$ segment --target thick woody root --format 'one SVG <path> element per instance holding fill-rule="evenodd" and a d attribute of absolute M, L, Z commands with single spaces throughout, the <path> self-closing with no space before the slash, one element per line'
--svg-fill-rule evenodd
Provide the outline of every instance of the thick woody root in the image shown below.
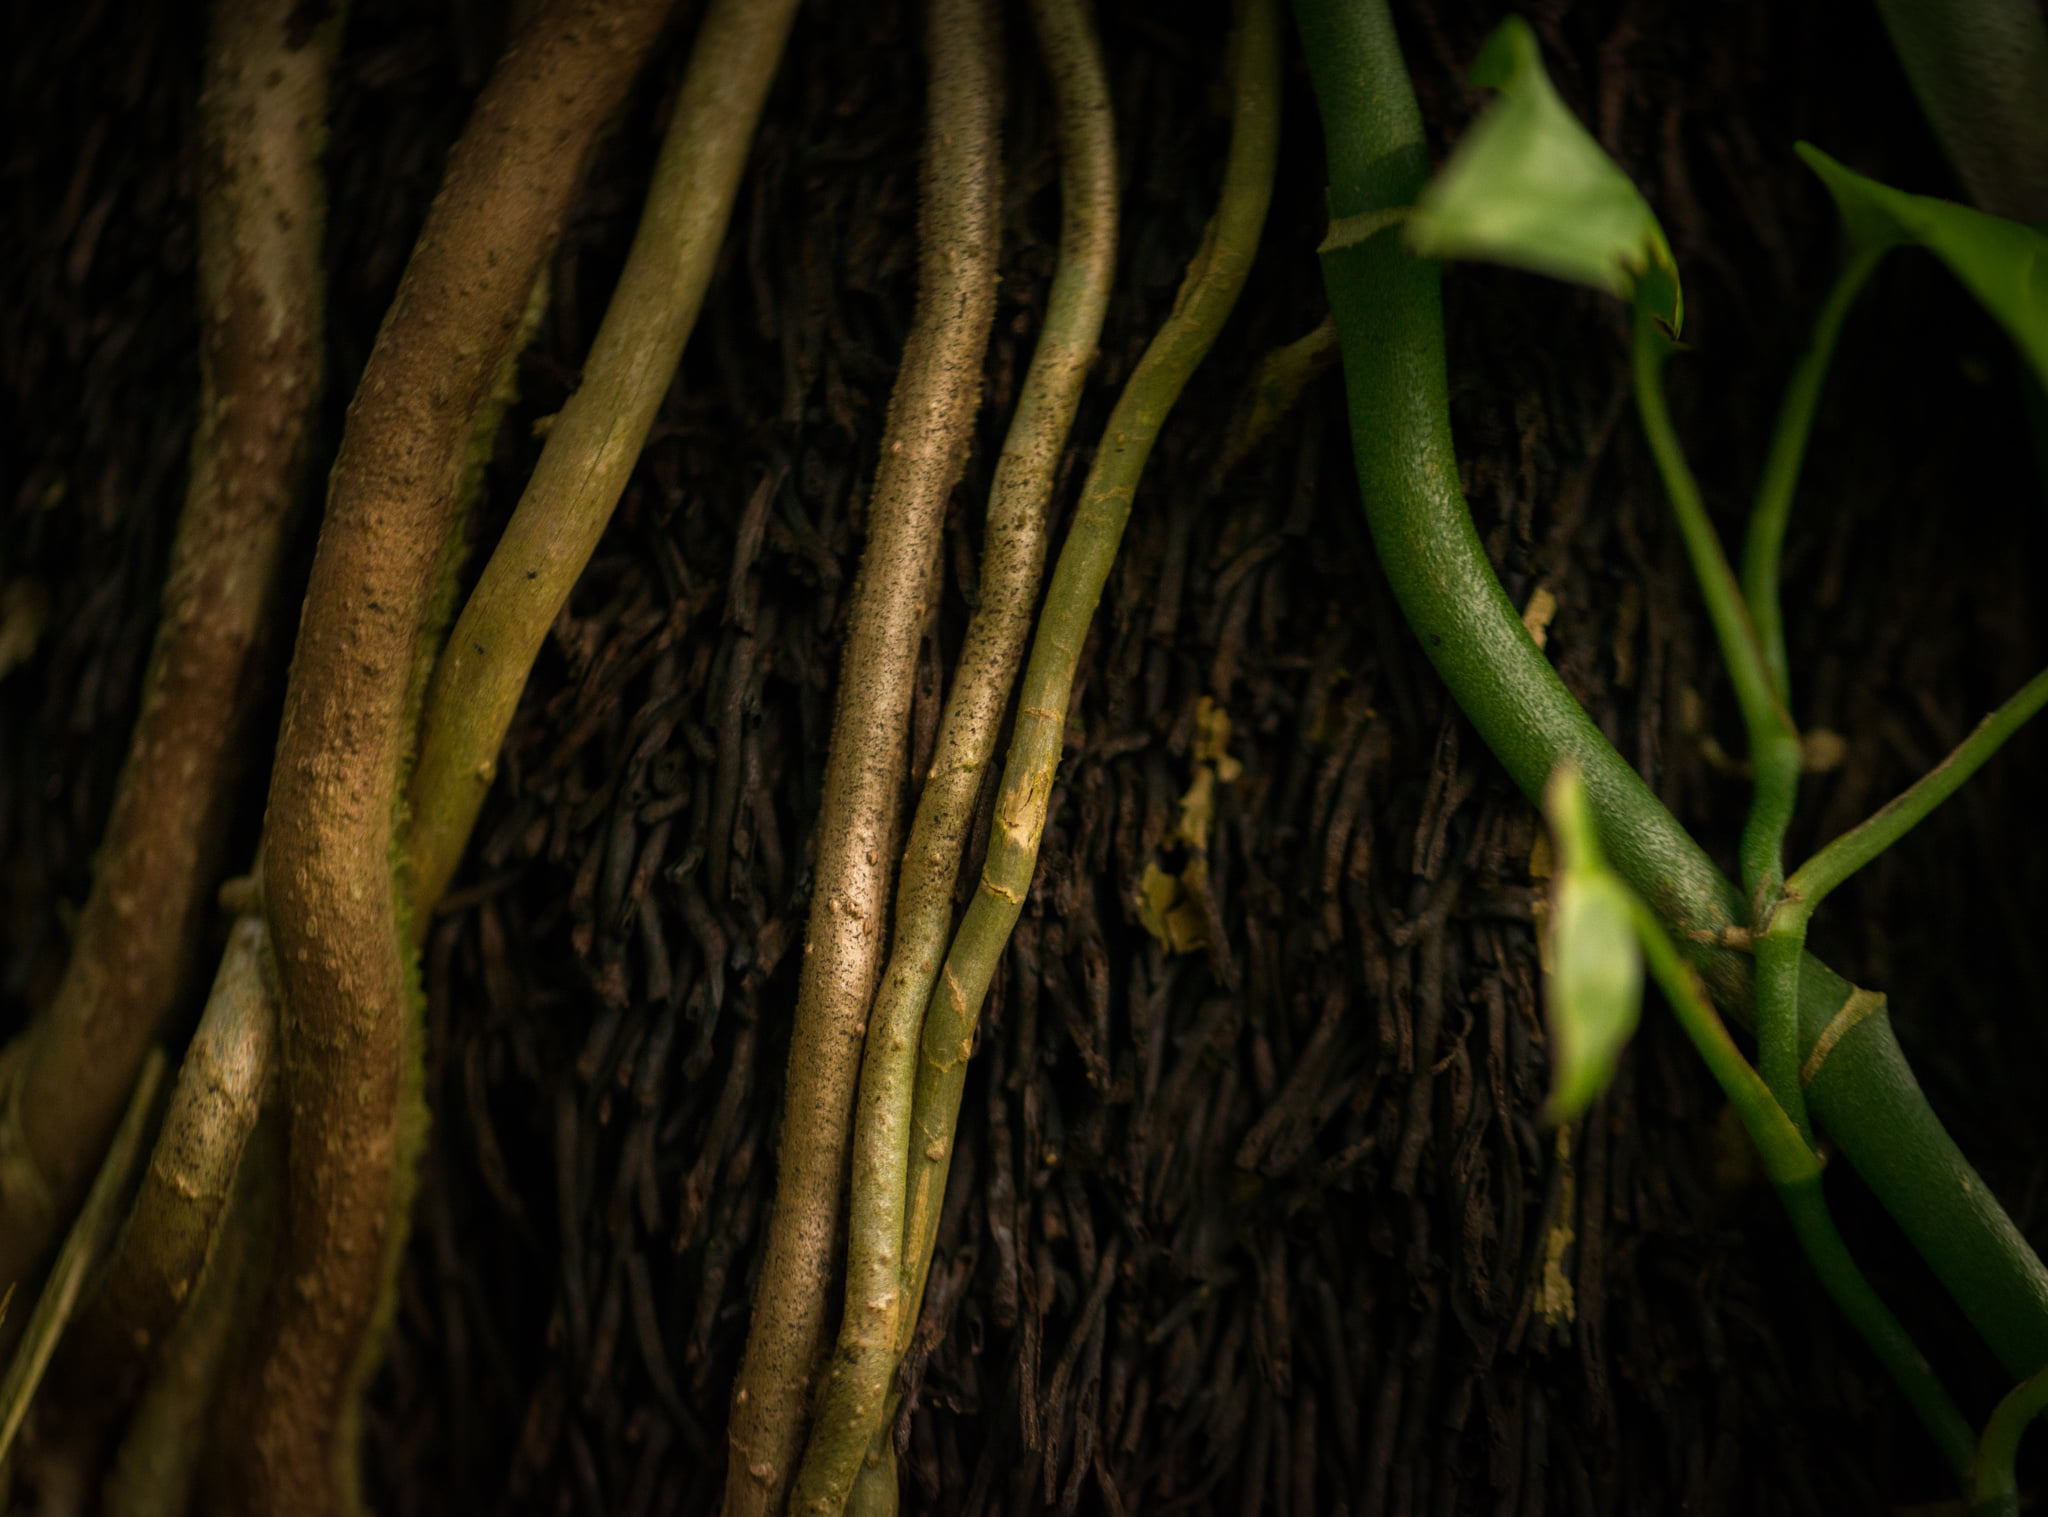
<path fill-rule="evenodd" d="M 99 1163 L 149 1047 L 192 986 L 196 942 L 221 871 L 224 835 L 249 747 L 248 725 L 281 548 L 307 468 L 308 434 L 323 372 L 323 183 L 319 164 L 337 19 L 303 33 L 293 0 L 224 3 L 215 6 L 201 105 L 200 280 L 200 393 L 190 478 L 141 707 L 65 975 L 53 1002 L 0 1072 L 0 1280 L 30 1288 Z"/>
<path fill-rule="evenodd" d="M 254 1512 L 326 1513 L 355 1505 L 355 1401 L 379 1334 L 411 1189 L 404 1151 L 419 1141 L 413 1021 L 391 854 L 403 773 L 413 743 L 419 671 L 478 417 L 494 394 L 598 132 L 612 115 L 666 17 L 668 0 L 555 0 L 530 23 L 487 85 L 459 141 L 350 410 L 304 605 L 273 776 L 262 866 L 283 1002 L 282 1054 L 288 1132 L 277 1266 L 224 1427 L 242 1443 L 232 1504 Z"/>
<path fill-rule="evenodd" d="M 812 1376 L 825 1336 L 863 1035 L 882 960 L 919 635 L 947 498 L 963 467 L 994 308 L 1000 196 L 999 127 L 1001 82 L 998 24 L 990 0 L 932 0 L 928 30 L 930 85 L 921 189 L 919 298 L 894 393 L 868 516 L 869 534 L 852 602 L 817 833 L 817 860 L 788 1070 L 775 1205 L 732 1412 L 725 1511 L 764 1515 L 781 1509 L 802 1445 Z"/>

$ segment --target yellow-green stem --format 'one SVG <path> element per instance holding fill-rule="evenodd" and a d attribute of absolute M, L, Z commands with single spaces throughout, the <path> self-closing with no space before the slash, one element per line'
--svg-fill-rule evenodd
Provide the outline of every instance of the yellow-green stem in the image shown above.
<path fill-rule="evenodd" d="M 724 237 L 759 115 L 790 31 L 797 0 L 716 0 L 702 22 L 656 164 L 639 228 L 576 390 L 552 424 L 544 451 L 434 670 L 421 727 L 421 752 L 411 780 L 406 850 L 415 939 L 423 934 L 464 850 L 495 771 L 497 755 L 538 650 L 616 509 L 697 317 Z"/>
<path fill-rule="evenodd" d="M 1113 116 L 1099 47 L 1084 0 L 1033 0 L 1031 11 L 1058 105 L 1064 206 L 1061 251 L 1045 320 L 994 476 L 988 510 L 978 609 L 970 622 L 907 846 L 897 890 L 893 948 L 869 1019 L 855 1120 L 846 1300 L 839 1336 L 792 1496 L 795 1512 L 837 1512 L 859 1480 L 880 1481 L 865 1465 L 883 1415 L 905 1303 L 902 1250 L 911 1102 L 923 1016 L 952 927 L 953 896 L 982 782 L 1023 653 L 1046 556 L 1046 509 L 1085 379 L 1094 357 L 1114 275 L 1117 206 Z"/>
<path fill-rule="evenodd" d="M 420 687 L 479 414 L 490 404 L 521 335 L 532 293 L 580 184 L 588 155 L 666 20 L 671 0 L 551 0 L 502 58 L 448 159 L 446 172 L 354 397 L 329 483 L 327 511 L 309 575 L 272 773 L 261 868 L 280 981 L 283 1089 L 288 1128 L 276 1271 L 232 1393 L 231 1431 L 246 1447 L 229 1505 L 314 1516 L 358 1507 L 358 1400 L 391 1313 L 412 1185 L 411 1157 L 423 1140 L 412 960 L 394 873 L 405 772 L 416 745 Z"/>
<path fill-rule="evenodd" d="M 66 1348 L 60 1377 L 75 1398 L 81 1381 L 89 1383 L 95 1408 L 111 1416 L 123 1405 L 137 1370 L 172 1328 L 216 1246 L 249 1138 L 273 1078 L 278 1016 L 268 931 L 260 915 L 249 915 L 235 923 L 204 1012 L 183 1060 L 141 1184 L 109 1263 Z"/>
<path fill-rule="evenodd" d="M 1047 594 L 1026 670 L 981 880 L 959 928 L 926 1014 L 911 1127 L 910 1168 L 905 1235 L 906 1324 L 914 1324 L 931 1260 L 967 1065 L 981 1004 L 1030 886 L 1060 754 L 1076 662 L 1126 524 L 1139 479 L 1164 419 L 1232 309 L 1256 251 L 1271 193 L 1279 136 L 1280 52 L 1275 0 L 1241 0 L 1232 46 L 1233 132 L 1219 208 L 1181 286 L 1173 311 L 1140 360 L 1107 424 Z"/>

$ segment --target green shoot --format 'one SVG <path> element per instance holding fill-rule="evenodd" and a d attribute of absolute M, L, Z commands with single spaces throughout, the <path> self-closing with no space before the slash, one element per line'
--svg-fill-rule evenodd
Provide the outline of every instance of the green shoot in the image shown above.
<path fill-rule="evenodd" d="M 1787 386 L 1748 527 L 1741 570 L 1742 589 L 1778 702 L 1790 708 L 1790 683 L 1779 591 L 1783 539 L 1821 390 L 1845 316 L 1882 254 L 1881 248 L 1856 252 L 1833 287 L 1815 324 L 1813 335 Z"/>
<path fill-rule="evenodd" d="M 1771 926 L 1777 932 L 1779 917 L 1803 925 L 1818 904 L 1847 878 L 1889 848 L 1950 796 L 2048 701 L 2048 670 L 2044 670 L 1989 716 L 1940 764 L 1854 829 L 1833 840 L 1787 880 L 1785 900 Z"/>
<path fill-rule="evenodd" d="M 1602 858 L 1583 778 L 1576 766 L 1560 764 L 1547 790 L 1545 807 L 1557 856 L 1544 987 L 1553 1076 L 1546 1116 L 1559 1125 L 1575 1118 L 1611 1083 L 1619 1054 L 1640 1020 L 1643 965 L 1635 934 L 1629 892 Z"/>
<path fill-rule="evenodd" d="M 1606 985 L 1621 979 L 1625 961 L 1639 997 L 1641 965 L 1645 960 L 1682 1026 L 1740 1118 L 1787 1213 L 1802 1248 L 1829 1293 L 1891 1375 L 1959 1476 L 1967 1472 L 1977 1452 L 1974 1433 L 1912 1340 L 1860 1272 L 1833 1223 L 1822 1191 L 1820 1159 L 1764 1080 L 1741 1055 L 1699 983 L 1652 911 L 1601 863 L 1593 819 L 1576 769 L 1561 763 L 1547 794 L 1547 809 L 1559 853 L 1559 918 L 1552 941 L 1553 968 L 1546 986 L 1553 1029 L 1569 1024 L 1570 1016 L 1560 1017 L 1559 993 L 1572 994 L 1561 967 L 1568 932 L 1564 922 L 1564 885 L 1574 878 L 1599 883 L 1603 917 L 1597 937 L 1587 936 L 1583 951 L 1607 956 Z M 1618 942 L 1604 916 L 1610 902 L 1619 906 L 1621 933 L 1635 941 Z M 1562 1104 L 1554 1092 L 1553 1110 Z"/>

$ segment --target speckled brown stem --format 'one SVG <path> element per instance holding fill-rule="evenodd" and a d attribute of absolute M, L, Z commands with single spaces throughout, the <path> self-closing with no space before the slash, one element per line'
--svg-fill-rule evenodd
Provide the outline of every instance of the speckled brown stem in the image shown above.
<path fill-rule="evenodd" d="M 277 1011 L 267 929 L 260 915 L 240 918 L 232 932 L 197 1032 L 186 1052 L 135 1199 L 95 1291 L 66 1338 L 57 1373 L 68 1399 L 103 1417 L 123 1411 L 145 1364 L 176 1322 L 214 1249 L 243 1155 L 268 1090 L 275 1060 Z"/>
<path fill-rule="evenodd" d="M 928 29 L 930 83 L 923 165 L 918 303 L 892 399 L 868 515 L 868 539 L 854 592 L 817 832 L 817 864 L 792 1038 L 775 1206 L 732 1412 L 725 1512 L 769 1515 L 781 1509 L 802 1446 L 813 1371 L 825 1336 L 863 1035 L 883 953 L 914 674 L 931 560 L 939 541 L 945 502 L 963 467 L 993 315 L 999 240 L 1001 78 L 998 24 L 992 0 L 932 0 Z"/>
<path fill-rule="evenodd" d="M 242 1510 L 310 1517 L 356 1507 L 356 1396 L 377 1344 L 403 1231 L 417 1121 L 403 1121 L 413 1024 L 392 862 L 402 774 L 413 744 L 417 677 L 478 416 L 492 398 L 599 131 L 613 114 L 669 12 L 669 0 L 552 0 L 527 27 L 494 72 L 462 133 L 349 411 L 304 605 L 274 767 L 262 870 L 283 1000 L 282 1073 L 288 1119 L 278 1264 L 237 1386 L 231 1423 L 246 1442 L 233 1503 Z"/>
<path fill-rule="evenodd" d="M 952 930 L 954 892 L 978 797 L 1022 658 L 1045 561 L 1047 508 L 1087 373 L 1095 356 L 1114 273 L 1117 211 L 1114 114 L 1086 0 L 1034 0 L 1031 9 L 1059 109 L 1064 208 L 1060 259 L 1042 328 L 992 482 L 980 579 L 981 603 L 970 621 L 941 724 L 934 762 L 919 798 L 898 884 L 894 941 L 869 1022 L 855 1119 L 845 1308 L 838 1340 L 792 1497 L 794 1512 L 834 1513 L 846 1506 L 883 1417 L 886 1393 L 895 1375 L 904 1298 L 901 1269 L 910 1121 L 920 1028 Z"/>
<path fill-rule="evenodd" d="M 55 998 L 23 1043 L 0 1059 L 0 1290 L 17 1281 L 28 1294 L 97 1167 L 151 1042 L 193 987 L 200 931 L 223 866 L 224 832 L 248 754 L 248 725 L 281 545 L 302 487 L 323 362 L 323 185 L 319 165 L 337 17 L 299 36 L 295 0 L 224 1 L 213 8 L 202 93 L 199 216 L 200 391 L 190 479 L 141 705 L 67 970 Z M 0 1325 L 0 1355 L 12 1330 Z"/>

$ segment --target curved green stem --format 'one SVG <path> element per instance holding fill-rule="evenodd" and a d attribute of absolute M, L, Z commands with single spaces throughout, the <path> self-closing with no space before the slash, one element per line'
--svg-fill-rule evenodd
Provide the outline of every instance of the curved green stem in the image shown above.
<path fill-rule="evenodd" d="M 984 775 L 995 746 L 1030 628 L 1047 550 L 1047 511 L 1062 454 L 1097 347 L 1113 281 L 1118 208 L 1113 113 L 1099 45 L 1083 0 L 1036 0 L 1031 9 L 1059 111 L 1064 208 L 1060 258 L 1040 335 L 991 484 L 978 608 L 970 621 L 897 883 L 893 949 L 870 1015 L 855 1116 L 845 1312 L 790 1503 L 794 1512 L 838 1512 L 859 1480 L 878 1483 L 886 1478 L 867 1465 L 895 1370 L 905 1307 L 902 1259 L 909 1133 L 920 1029 L 953 925 L 953 896 Z"/>
<path fill-rule="evenodd" d="M 1527 632 L 1487 559 L 1460 489 L 1449 416 L 1439 265 L 1408 257 L 1395 238 L 1379 237 L 1324 254 L 1322 264 L 1343 351 L 1354 454 L 1368 524 L 1393 593 L 1447 687 L 1519 788 L 1534 802 L 1562 758 L 1579 764 L 1609 858 L 1669 928 L 1722 1007 L 1746 1021 L 1753 1003 L 1753 961 L 1733 946 L 1726 930 L 1749 921 L 1748 904 L 1600 733 Z M 2048 1365 L 2048 1272 L 1935 1117 L 1897 1046 L 1881 1003 L 1809 957 L 1799 982 L 1800 1048 L 1807 1058 L 1806 1098 L 1814 1113 L 2016 1377 Z M 1333 218 L 1412 203 L 1429 168 L 1421 122 L 1384 0 L 1297 0 L 1297 14 L 1325 128 Z"/>
<path fill-rule="evenodd" d="M 1773 901 L 1782 878 L 1782 844 L 1796 792 L 1799 758 L 1798 733 L 1776 692 L 1741 590 L 1711 523 L 1669 417 L 1663 391 L 1662 368 L 1671 346 L 1652 315 L 1640 307 L 1635 318 L 1633 365 L 1637 403 L 1644 430 L 1686 544 L 1745 723 L 1754 774 L 1755 794 L 1742 845 L 1743 884 L 1755 910 Z"/>
<path fill-rule="evenodd" d="M 1787 385 L 1745 539 L 1741 569 L 1742 590 L 1778 701 L 1789 709 L 1791 696 L 1781 605 L 1780 579 L 1783 541 L 1818 402 L 1842 325 L 1860 290 L 1883 255 L 1883 248 L 1855 253 L 1832 288 L 1815 323 L 1813 334 Z"/>
<path fill-rule="evenodd" d="M 910 1136 L 910 1169 L 904 1243 L 906 1303 L 899 1353 L 915 1316 L 931 1261 L 965 1076 L 981 1004 L 1031 884 L 1059 757 L 1077 660 L 1123 534 L 1139 479 L 1166 416 L 1235 304 L 1256 251 L 1272 189 L 1279 137 L 1280 55 L 1276 0 L 1241 0 L 1232 51 L 1233 129 L 1220 204 L 1179 291 L 1173 311 L 1138 363 L 1106 426 L 1046 597 L 1027 666 L 982 877 L 953 943 L 926 1014 Z"/>
<path fill-rule="evenodd" d="M 1975 1451 L 1975 1434 L 1915 1344 L 1860 1271 L 1835 1228 L 1822 1191 L 1820 1162 L 1806 1137 L 1790 1122 L 1775 1094 L 1741 1056 L 1690 968 L 1681 960 L 1657 917 L 1631 895 L 1647 963 L 1681 1024 L 1741 1119 L 1789 1216 L 1799 1242 L 1829 1294 L 1888 1371 L 1959 1478 L 1966 1475 Z"/>
<path fill-rule="evenodd" d="M 463 852 L 495 773 L 497 756 L 538 650 L 605 529 L 638 459 L 701 307 L 724 237 L 759 116 L 793 21 L 796 0 L 717 0 L 701 24 L 668 126 L 630 253 L 584 366 L 581 384 L 556 417 L 533 476 L 461 615 L 433 674 L 421 727 L 421 750 L 409 789 L 410 818 L 406 842 L 415 938 L 422 936 Z"/>
<path fill-rule="evenodd" d="M 1770 1091 L 1808 1144 L 1813 1144 L 1813 1133 L 1806 1114 L 1799 1033 L 1799 991 L 1805 936 L 1803 925 L 1796 933 L 1773 930 L 1754 937 L 1756 1028 L 1759 1070 Z"/>
<path fill-rule="evenodd" d="M 1970 1478 L 1971 1517 L 2017 1517 L 2020 1507 L 2015 1465 L 2020 1439 L 2033 1420 L 2048 1404 L 2048 1369 L 2029 1377 L 2002 1399 L 1989 1420 L 1978 1445 Z"/>
<path fill-rule="evenodd" d="M 1933 1371 L 1925 1357 L 1858 1268 L 1833 1223 L 1817 1172 L 1800 1182 L 1773 1181 L 1800 1244 L 1831 1297 L 1892 1378 L 1958 1478 L 1966 1479 L 1974 1453 L 1974 1432 Z"/>
<path fill-rule="evenodd" d="M 2048 701 L 2048 670 L 2041 671 L 2004 704 L 1983 719 L 1970 735 L 1940 764 L 1858 826 L 1832 841 L 1791 876 L 1786 885 L 1787 903 L 1805 917 L 1838 885 L 1895 843 L 1951 795 Z"/>

